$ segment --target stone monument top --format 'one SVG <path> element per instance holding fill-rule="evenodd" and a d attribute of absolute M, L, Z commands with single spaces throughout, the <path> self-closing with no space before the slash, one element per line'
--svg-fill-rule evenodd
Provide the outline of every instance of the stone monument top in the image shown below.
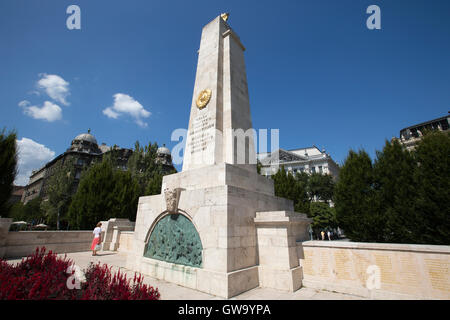
<path fill-rule="evenodd" d="M 197 68 L 183 163 L 183 171 L 221 163 L 238 164 L 256 164 L 256 156 L 254 143 L 251 117 L 244 55 L 245 48 L 237 35 L 227 23 L 228 12 L 220 15 L 203 27 L 198 58 Z"/>

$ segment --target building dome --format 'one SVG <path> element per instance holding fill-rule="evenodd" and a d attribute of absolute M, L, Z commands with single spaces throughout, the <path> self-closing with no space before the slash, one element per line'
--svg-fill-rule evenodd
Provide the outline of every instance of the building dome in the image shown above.
<path fill-rule="evenodd" d="M 94 144 L 98 144 L 97 141 L 94 136 L 89 133 L 84 133 L 75 137 L 74 140 L 82 141 L 86 141 Z"/>
<path fill-rule="evenodd" d="M 171 153 L 169 149 L 163 145 L 163 146 L 157 149 L 157 154 L 162 155 L 171 155 Z"/>
<path fill-rule="evenodd" d="M 71 146 L 68 150 L 87 153 L 101 153 L 103 152 L 99 149 L 97 141 L 94 136 L 90 133 L 90 128 L 87 133 L 82 133 L 75 137 L 72 141 Z"/>

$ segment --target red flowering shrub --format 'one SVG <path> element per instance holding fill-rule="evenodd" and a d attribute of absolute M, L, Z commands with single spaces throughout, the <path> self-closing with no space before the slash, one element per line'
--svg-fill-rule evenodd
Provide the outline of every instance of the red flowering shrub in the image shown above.
<path fill-rule="evenodd" d="M 82 299 L 85 300 L 158 300 L 160 297 L 158 290 L 143 284 L 143 276 L 134 274 L 133 284 L 130 286 L 131 279 L 127 280 L 126 275 L 119 271 L 113 275 L 111 273 L 111 269 L 106 265 L 101 266 L 99 262 L 97 265 L 91 264 L 85 274 L 86 280 L 83 287 L 83 292 Z"/>
<path fill-rule="evenodd" d="M 85 274 L 86 281 L 81 283 L 78 287 L 74 286 L 75 272 L 73 261 L 65 257 L 61 258 L 51 251 L 46 254 L 46 250 L 44 246 L 42 249 L 37 248 L 35 253 L 23 259 L 18 265 L 13 266 L 0 259 L 0 300 L 18 300 L 25 299 L 29 300 L 50 299 L 111 300 L 158 300 L 160 296 L 158 290 L 143 284 L 143 277 L 134 275 L 133 286 L 120 271 L 113 275 L 107 265 L 100 266 L 100 263 L 96 265 L 91 264 Z M 72 282 L 71 288 L 67 285 Z"/>
<path fill-rule="evenodd" d="M 68 289 L 66 284 L 67 278 L 71 275 L 66 272 L 68 268 L 73 262 L 65 257 L 63 258 L 58 258 L 56 253 L 49 251 L 46 255 L 44 246 L 42 249 L 37 248 L 35 253 L 25 258 L 15 266 L 9 265 L 6 261 L 0 260 L 0 299 L 13 299 L 17 300 L 28 299 L 36 300 L 49 299 L 73 299 L 77 292 Z"/>

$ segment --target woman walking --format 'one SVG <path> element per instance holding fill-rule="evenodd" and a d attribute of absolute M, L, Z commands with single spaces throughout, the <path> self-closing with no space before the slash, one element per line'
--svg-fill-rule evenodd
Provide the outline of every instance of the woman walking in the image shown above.
<path fill-rule="evenodd" d="M 101 235 L 101 222 L 99 222 L 94 230 L 93 229 L 94 238 L 91 245 L 91 250 L 93 251 L 92 256 L 96 256 L 97 255 L 96 253 L 99 249 L 100 251 Z"/>

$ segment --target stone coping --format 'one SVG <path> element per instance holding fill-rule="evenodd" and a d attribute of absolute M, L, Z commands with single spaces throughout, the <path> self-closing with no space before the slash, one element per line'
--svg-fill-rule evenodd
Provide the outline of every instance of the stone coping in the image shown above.
<path fill-rule="evenodd" d="M 312 221 L 304 214 L 299 213 L 291 211 L 268 211 L 266 212 L 257 212 L 254 221 L 257 224 L 273 224 L 300 223 L 308 223 Z"/>
<path fill-rule="evenodd" d="M 440 245 L 427 245 L 407 244 L 385 243 L 377 243 L 357 242 L 335 241 L 329 241 L 325 240 L 323 241 L 313 240 L 311 241 L 297 242 L 297 245 L 300 245 L 304 247 L 311 247 L 334 248 L 361 249 L 362 250 L 375 250 L 396 251 L 419 252 L 429 253 L 450 254 L 450 246 Z"/>
<path fill-rule="evenodd" d="M 8 232 L 15 233 L 56 233 L 88 233 L 88 232 L 92 233 L 94 231 L 92 230 L 24 230 L 20 231 L 10 231 Z"/>
<path fill-rule="evenodd" d="M 8 231 L 8 234 L 17 234 L 24 233 L 28 234 L 39 233 L 92 233 L 92 230 L 23 230 L 21 231 Z"/>

